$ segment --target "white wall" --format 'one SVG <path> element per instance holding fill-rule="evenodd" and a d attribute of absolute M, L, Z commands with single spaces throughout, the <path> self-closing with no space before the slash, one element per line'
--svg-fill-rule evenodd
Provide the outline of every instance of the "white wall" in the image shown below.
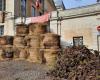
<path fill-rule="evenodd" d="M 5 20 L 4 32 L 4 35 L 14 35 L 14 18 L 13 20 L 14 14 L 14 0 L 6 0 L 6 14 L 7 12 Z"/>

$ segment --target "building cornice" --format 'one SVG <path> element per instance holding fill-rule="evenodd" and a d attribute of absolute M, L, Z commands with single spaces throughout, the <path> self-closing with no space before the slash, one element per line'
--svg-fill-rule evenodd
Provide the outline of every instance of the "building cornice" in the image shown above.
<path fill-rule="evenodd" d="M 95 4 L 87 6 L 77 8 L 69 9 L 63 11 L 59 11 L 59 17 L 63 17 L 63 19 L 68 19 L 81 17 L 88 16 L 97 15 L 95 14 L 100 14 L 100 3 L 96 3 L 98 4 Z M 57 19 L 57 16 L 53 16 L 52 19 Z"/>

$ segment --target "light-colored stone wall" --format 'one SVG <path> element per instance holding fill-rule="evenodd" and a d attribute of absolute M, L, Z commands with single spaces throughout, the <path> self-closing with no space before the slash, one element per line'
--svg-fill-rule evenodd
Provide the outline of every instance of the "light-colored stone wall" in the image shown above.
<path fill-rule="evenodd" d="M 6 0 L 6 11 L 5 12 L 7 13 L 5 18 L 4 29 L 4 35 L 12 35 L 10 36 L 14 35 L 14 0 Z"/>
<path fill-rule="evenodd" d="M 75 17 L 72 17 L 72 15 L 71 14 L 68 14 L 70 12 L 72 13 L 71 10 L 66 10 L 64 11 L 63 12 L 62 11 L 59 13 L 61 17 L 62 16 L 63 18 L 61 23 L 61 38 L 62 40 L 61 40 L 63 46 L 68 46 L 71 45 L 71 43 L 73 43 L 73 37 L 76 37 L 76 36 L 83 36 L 83 44 L 86 45 L 87 47 L 91 49 L 97 49 L 97 35 L 99 35 L 99 32 L 97 31 L 97 28 L 95 28 L 100 25 L 100 14 L 98 12 L 100 12 L 99 9 L 100 9 L 100 7 L 97 8 L 97 6 L 100 6 L 100 5 L 96 5 L 94 6 L 94 5 L 93 6 L 88 6 L 88 7 L 80 8 L 79 12 L 74 10 L 73 14 Z M 56 17 L 54 17 L 54 15 L 56 16 L 55 14 L 56 14 L 56 12 L 54 12 L 52 13 L 53 17 L 51 18 L 50 27 L 51 27 L 51 30 L 52 32 L 57 33 L 57 20 L 56 20 Z M 85 15 L 85 16 L 81 16 L 84 15 L 84 12 L 86 13 L 87 12 L 88 15 L 87 16 Z M 60 35 L 60 25 L 59 25 L 59 29 L 58 29 L 59 35 Z M 87 10 L 87 9 L 85 9 L 85 8 L 88 8 L 89 9 L 89 7 L 90 7 L 90 9 L 91 9 L 91 7 L 92 7 L 92 10 Z M 94 11 L 95 14 L 91 14 L 91 11 Z M 81 15 L 80 17 L 78 13 L 80 13 Z M 81 12 L 80 11 L 83 11 L 83 13 Z M 94 11 L 96 9 L 96 11 Z M 97 13 L 95 13 L 97 11 Z M 73 11 L 73 8 L 72 11 Z M 68 12 L 68 11 L 70 11 Z M 64 12 L 66 12 L 64 13 Z M 61 15 L 61 14 L 63 14 Z M 76 9 L 77 10 L 77 9 Z M 90 12 L 89 11 L 90 11 Z M 54 14 L 54 15 L 53 15 Z M 75 14 L 75 15 L 74 14 Z M 77 14 L 77 15 L 76 15 Z"/>

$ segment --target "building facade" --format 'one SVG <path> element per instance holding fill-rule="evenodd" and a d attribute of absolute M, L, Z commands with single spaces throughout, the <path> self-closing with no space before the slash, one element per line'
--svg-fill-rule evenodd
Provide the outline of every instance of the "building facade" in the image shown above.
<path fill-rule="evenodd" d="M 50 24 L 51 30 L 51 32 L 57 33 L 57 34 L 61 35 L 61 40 L 63 48 L 64 47 L 69 46 L 74 44 L 79 45 L 84 45 L 88 47 L 89 49 L 93 49 L 100 50 L 100 31 L 97 30 L 97 26 L 100 26 L 100 3 L 98 3 L 96 4 L 87 6 L 78 8 L 70 9 L 62 11 L 58 11 L 60 12 L 58 13 L 59 17 L 57 17 L 57 13 L 56 11 L 52 12 L 51 17 L 52 15 Z"/>
<path fill-rule="evenodd" d="M 16 19 L 19 19 L 21 21 L 20 17 L 29 17 L 42 15 L 45 11 L 46 12 L 52 11 L 56 9 L 54 4 L 53 0 L 40 0 L 41 6 L 40 10 L 36 10 L 33 5 L 33 4 L 35 5 L 36 0 L 0 0 L 0 18 L 1 20 L 2 15 L 1 17 L 2 14 L 1 13 L 4 13 L 5 18 L 4 16 L 4 22 L 2 22 L 0 21 L 0 36 L 9 35 L 13 36 L 15 35 L 15 31 L 16 27 L 15 28 L 16 24 Z"/>

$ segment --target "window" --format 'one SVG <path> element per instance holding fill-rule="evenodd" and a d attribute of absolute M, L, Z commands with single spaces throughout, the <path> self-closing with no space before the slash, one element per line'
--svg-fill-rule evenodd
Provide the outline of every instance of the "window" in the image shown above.
<path fill-rule="evenodd" d="M 79 36 L 77 37 L 73 37 L 73 45 L 76 46 L 83 46 L 83 36 Z"/>
<path fill-rule="evenodd" d="M 35 9 L 32 5 L 32 15 L 34 18 L 35 14 Z"/>
<path fill-rule="evenodd" d="M 7 1 L 3 0 L 0 0 L 0 11 L 6 10 L 5 9 L 5 2 Z"/>
<path fill-rule="evenodd" d="M 1 37 L 4 33 L 4 26 L 2 25 L 0 25 L 0 35 Z"/>
<path fill-rule="evenodd" d="M 21 16 L 24 16 L 22 17 L 26 16 L 26 0 L 21 0 Z"/>

